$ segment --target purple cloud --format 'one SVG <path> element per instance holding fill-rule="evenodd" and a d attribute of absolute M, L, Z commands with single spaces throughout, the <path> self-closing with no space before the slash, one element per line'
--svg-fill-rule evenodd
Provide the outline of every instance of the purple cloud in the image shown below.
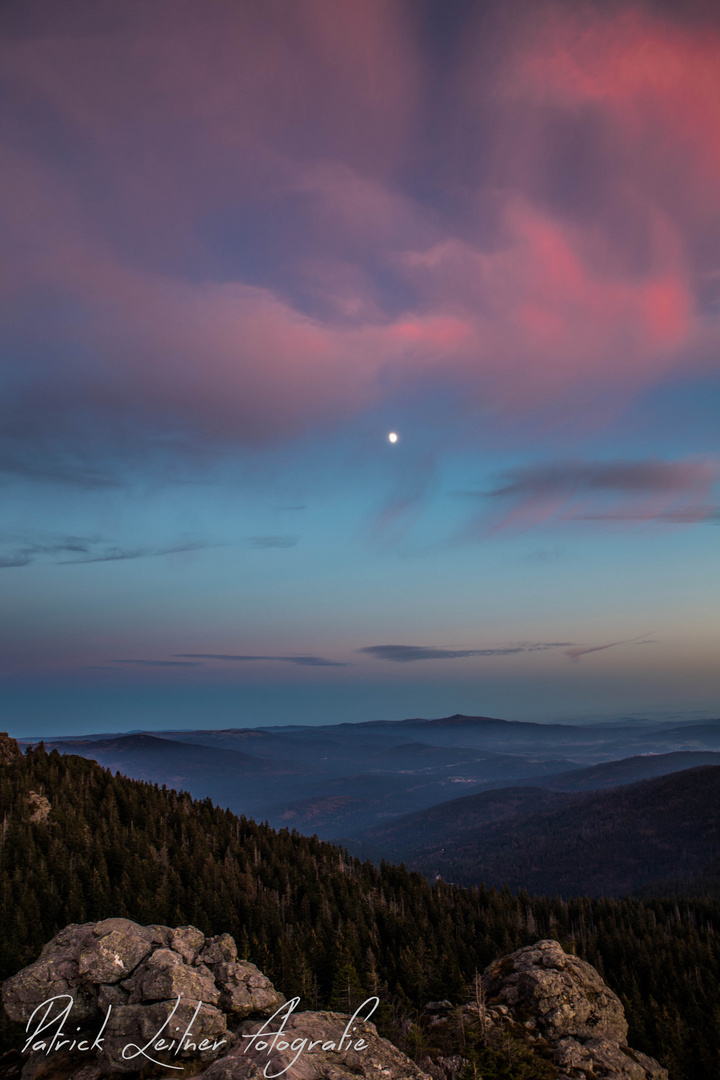
<path fill-rule="evenodd" d="M 181 657 L 212 660 L 218 661 L 245 662 L 265 661 L 284 662 L 300 666 L 315 667 L 332 667 L 349 666 L 345 663 L 336 661 L 312 655 L 267 655 L 245 654 L 217 654 L 196 653 L 192 654 L 176 654 Z"/>
<path fill-rule="evenodd" d="M 356 650 L 382 660 L 398 663 L 406 663 L 431 660 L 462 659 L 475 657 L 508 656 L 565 647 L 571 643 L 563 642 L 557 643 L 525 643 L 515 646 L 502 648 L 456 649 L 445 647 L 402 645 L 373 645 Z"/>
<path fill-rule="evenodd" d="M 481 497 L 507 503 L 510 507 L 494 525 L 495 529 L 509 526 L 528 528 L 549 520 L 606 521 L 653 521 L 690 524 L 717 518 L 717 506 L 707 501 L 718 474 L 717 464 L 707 460 L 663 461 L 650 459 L 642 461 L 619 460 L 606 462 L 566 461 L 517 468 L 506 472 L 502 482 Z"/>
<path fill-rule="evenodd" d="M 642 635 L 632 639 L 627 639 L 597 646 L 589 647 L 573 647 L 565 650 L 565 655 L 571 660 L 577 662 L 583 656 L 594 652 L 601 651 L 620 645 L 629 644 L 649 644 L 654 643 L 647 639 L 647 635 Z"/>

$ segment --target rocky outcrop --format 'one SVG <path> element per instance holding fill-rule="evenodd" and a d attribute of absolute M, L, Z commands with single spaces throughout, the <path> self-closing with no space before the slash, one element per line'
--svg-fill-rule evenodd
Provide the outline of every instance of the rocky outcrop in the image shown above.
<path fill-rule="evenodd" d="M 235 942 L 228 934 L 207 938 L 195 927 L 144 926 L 119 918 L 66 927 L 44 947 L 39 959 L 3 984 L 2 999 L 9 1018 L 26 1024 L 27 1046 L 20 1062 L 13 1058 L 14 1075 L 28 1080 L 97 1080 L 109 1076 L 196 1076 L 211 1080 L 259 1080 L 267 1074 L 282 1074 L 290 1080 L 346 1080 L 347 1076 L 381 1078 L 385 1080 L 431 1080 L 359 1014 L 353 1018 L 336 1013 L 294 1012 L 296 1001 L 289 1002 L 253 964 L 238 958 Z"/>
<path fill-rule="evenodd" d="M 22 758 L 22 753 L 16 740 L 12 738 L 6 733 L 0 732 L 0 766 L 12 764 L 16 761 Z"/>
<path fill-rule="evenodd" d="M 621 1003 L 591 965 L 565 953 L 556 941 L 541 941 L 491 964 L 478 982 L 475 1002 L 457 1008 L 448 1000 L 428 1004 L 421 1025 L 432 1035 L 462 1031 L 462 1050 L 445 1038 L 445 1049 L 418 1066 L 376 1032 L 368 1002 L 353 1017 L 331 1012 L 296 1012 L 297 998 L 288 1002 L 254 965 L 238 958 L 234 940 L 226 934 L 208 939 L 195 927 L 142 926 L 124 919 L 108 919 L 98 923 L 68 926 L 45 946 L 38 960 L 4 983 L 1 994 L 8 1015 L 34 1032 L 15 1074 L 25 1080 L 97 1080 L 109 1076 L 195 1076 L 204 1080 L 252 1080 L 281 1075 L 290 1080 L 346 1080 L 350 1077 L 390 1080 L 459 1080 L 473 1066 L 466 1053 L 491 1055 L 496 1044 L 503 1061 L 513 1052 L 541 1076 L 559 1080 L 667 1080 L 667 1072 L 653 1060 L 626 1047 L 628 1029 Z M 75 1045 L 61 1048 L 51 1042 L 62 1006 L 67 1008 L 62 1037 Z M 50 999 L 55 999 L 54 1013 L 42 1013 Z M 40 1032 L 42 1017 L 52 1023 Z"/>
<path fill-rule="evenodd" d="M 229 1048 L 236 1040 L 230 1028 L 248 1017 L 270 1017 L 286 1000 L 254 965 L 238 958 L 234 940 L 229 935 L 207 938 L 194 927 L 143 926 L 122 918 L 66 927 L 44 947 L 38 960 L 2 984 L 2 1001 L 9 1017 L 28 1026 L 30 1058 L 22 1077 L 42 1076 L 42 1063 L 52 1062 L 57 1075 L 64 1056 L 71 1054 L 105 1074 L 134 1073 L 149 1067 L 151 1057 L 166 1066 L 180 1062 L 204 1065 Z"/>
<path fill-rule="evenodd" d="M 487 1022 L 494 1026 L 515 1025 L 523 1030 L 529 1043 L 541 1049 L 558 1068 L 558 1080 L 581 1080 L 586 1077 L 601 1080 L 667 1080 L 668 1072 L 652 1059 L 626 1046 L 628 1029 L 622 1004 L 591 965 L 567 953 L 554 940 L 545 940 L 520 950 L 490 965 L 483 975 L 482 986 L 484 990 Z"/>
<path fill-rule="evenodd" d="M 43 824 L 47 822 L 52 808 L 49 800 L 40 793 L 33 791 L 28 791 L 29 817 L 29 821 L 34 824 Z"/>
<path fill-rule="evenodd" d="M 52 808 L 50 802 L 43 793 L 30 790 L 27 794 L 26 809 L 27 820 L 33 824 L 45 824 L 48 820 Z M 18 742 L 6 733 L 0 732 L 0 768 L 10 766 L 23 759 L 23 755 Z"/>

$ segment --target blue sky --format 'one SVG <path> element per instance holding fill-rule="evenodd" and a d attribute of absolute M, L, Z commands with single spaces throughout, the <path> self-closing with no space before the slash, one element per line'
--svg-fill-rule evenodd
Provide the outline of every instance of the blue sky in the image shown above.
<path fill-rule="evenodd" d="M 631 714 L 715 715 L 718 701 L 718 373 L 720 27 L 704 4 L 456 5 L 389 2 L 268 4 L 185 3 L 31 3 L 7 3 L 0 18 L 6 105 L 0 125 L 5 249 L 0 277 L 1 682 L 2 724 L 15 734 L 382 719 L 457 712 L 543 720 Z"/>

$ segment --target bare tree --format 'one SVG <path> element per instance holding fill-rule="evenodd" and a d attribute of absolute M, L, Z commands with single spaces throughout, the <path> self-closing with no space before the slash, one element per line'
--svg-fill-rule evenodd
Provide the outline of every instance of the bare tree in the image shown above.
<path fill-rule="evenodd" d="M 487 1046 L 487 1008 L 486 993 L 482 981 L 482 977 L 476 968 L 473 985 L 474 989 L 474 995 L 480 1029 L 482 1047 Z"/>

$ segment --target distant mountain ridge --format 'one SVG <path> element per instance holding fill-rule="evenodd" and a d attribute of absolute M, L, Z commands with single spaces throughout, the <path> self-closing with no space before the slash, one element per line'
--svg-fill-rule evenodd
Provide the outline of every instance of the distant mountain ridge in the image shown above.
<path fill-rule="evenodd" d="M 720 751 L 677 751 L 666 754 L 639 755 L 610 762 L 604 762 L 581 769 L 564 772 L 557 776 L 547 777 L 536 776 L 519 782 L 523 785 L 538 786 L 557 791 L 593 791 L 677 772 L 704 765 L 720 765 Z"/>
<path fill-rule="evenodd" d="M 274 782 L 281 783 L 289 777 L 306 779 L 311 771 L 306 765 L 279 759 L 263 759 L 237 750 L 187 743 L 139 732 L 129 735 L 85 741 L 71 740 L 44 743 L 47 749 L 55 748 L 64 753 L 75 753 L 98 762 L 102 766 L 139 780 L 150 781 L 188 792 L 196 797 L 212 796 L 217 802 L 230 806 L 242 802 L 251 814 L 261 808 L 269 786 Z"/>
<path fill-rule="evenodd" d="M 373 829 L 346 843 L 353 853 L 365 857 L 383 857 L 403 862 L 411 869 L 466 885 L 489 885 L 564 895 L 617 896 L 652 887 L 654 882 L 667 879 L 684 880 L 691 888 L 693 879 L 706 875 L 720 857 L 720 765 L 694 768 L 604 791 L 577 793 L 518 787 L 489 791 L 447 802 Z"/>
<path fill-rule="evenodd" d="M 369 828 L 468 794 L 510 786 L 534 786 L 555 790 L 592 790 L 714 760 L 703 756 L 720 751 L 720 721 L 702 721 L 678 727 L 677 720 L 588 725 L 546 724 L 456 713 L 445 717 L 341 723 L 327 726 L 285 725 L 268 728 L 234 728 L 132 733 L 47 740 L 49 745 L 81 754 L 129 776 L 187 790 L 198 798 L 209 797 L 235 812 L 330 839 L 356 835 Z M 646 762 L 669 755 L 660 765 Z M 682 754 L 699 755 L 684 760 Z"/>

